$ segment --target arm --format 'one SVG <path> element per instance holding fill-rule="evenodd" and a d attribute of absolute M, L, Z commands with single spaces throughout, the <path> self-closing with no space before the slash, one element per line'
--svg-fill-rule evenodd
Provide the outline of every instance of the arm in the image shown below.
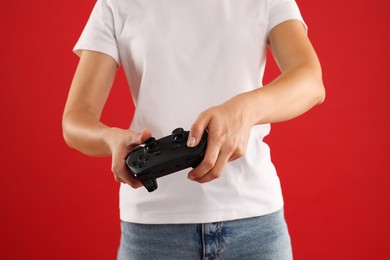
<path fill-rule="evenodd" d="M 188 141 L 188 145 L 196 145 L 204 129 L 208 129 L 209 134 L 208 145 L 204 159 L 200 165 L 189 173 L 189 179 L 200 182 L 207 182 L 219 177 L 225 164 L 242 156 L 245 152 L 251 127 L 257 124 L 272 123 L 291 119 L 304 113 L 314 106 L 323 102 L 325 95 L 320 64 L 301 22 L 295 20 L 291 20 L 280 24 L 271 30 L 269 37 L 270 48 L 281 71 L 281 75 L 269 84 L 261 88 L 236 96 L 222 104 L 203 111 L 195 121 L 191 129 L 191 136 Z"/>
<path fill-rule="evenodd" d="M 270 32 L 269 43 L 274 57 L 282 73 L 279 77 L 269 84 L 262 88 L 255 90 L 252 96 L 253 100 L 249 99 L 255 112 L 254 119 L 257 124 L 278 122 L 288 120 L 303 114 L 314 106 L 323 102 L 325 97 L 325 91 L 322 80 L 322 74 L 321 67 L 316 54 L 306 34 L 305 30 L 300 21 L 292 20 L 283 23 L 277 26 Z"/>
<path fill-rule="evenodd" d="M 112 170 L 117 181 L 125 182 L 134 187 L 139 187 L 143 185 L 129 174 L 126 168 L 124 158 L 129 152 L 150 137 L 150 132 L 146 130 L 140 133 L 136 133 L 132 131 L 109 127 L 100 122 L 100 117 L 113 83 L 117 69 L 117 65 L 114 59 L 107 55 L 102 53 L 87 51 L 83 51 L 73 79 L 64 111 L 62 123 L 64 139 L 69 146 L 85 154 L 92 156 L 112 156 Z"/>

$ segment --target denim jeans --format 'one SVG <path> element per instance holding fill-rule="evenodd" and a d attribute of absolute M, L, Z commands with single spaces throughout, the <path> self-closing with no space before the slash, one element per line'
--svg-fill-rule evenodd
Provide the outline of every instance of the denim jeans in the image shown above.
<path fill-rule="evenodd" d="M 117 259 L 120 260 L 180 260 L 196 260 L 205 259 L 210 260 L 215 259 L 228 260 L 232 259 L 249 260 L 292 260 L 292 252 L 290 238 L 284 216 L 283 209 L 278 211 L 264 216 L 229 221 L 199 224 L 138 224 L 121 221 L 122 232 L 120 245 Z"/>

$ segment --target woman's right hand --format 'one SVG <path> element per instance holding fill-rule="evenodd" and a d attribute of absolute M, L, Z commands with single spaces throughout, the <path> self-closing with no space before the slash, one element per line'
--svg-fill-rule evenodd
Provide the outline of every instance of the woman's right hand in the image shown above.
<path fill-rule="evenodd" d="M 113 174 L 116 181 L 128 184 L 133 188 L 138 188 L 143 186 L 139 179 L 135 178 L 128 169 L 125 163 L 125 159 L 130 152 L 135 149 L 140 145 L 144 143 L 147 139 L 151 137 L 151 132 L 148 130 L 144 130 L 141 132 L 135 132 L 130 130 L 126 130 L 117 128 L 110 128 L 109 132 L 106 137 L 106 141 L 110 148 L 112 157 L 112 161 L 111 170 Z"/>
<path fill-rule="evenodd" d="M 142 183 L 132 175 L 125 165 L 125 158 L 130 152 L 143 143 L 151 136 L 151 132 L 147 130 L 140 132 L 116 128 L 112 128 L 104 124 L 100 120 L 101 114 L 112 87 L 119 64 L 110 56 L 99 52 L 91 51 L 82 51 L 80 59 L 69 93 L 65 107 L 62 122 L 64 139 L 69 146 L 89 156 L 112 156 L 112 164 L 111 168 L 115 179 L 119 182 L 126 183 L 135 188 L 141 187 Z"/>

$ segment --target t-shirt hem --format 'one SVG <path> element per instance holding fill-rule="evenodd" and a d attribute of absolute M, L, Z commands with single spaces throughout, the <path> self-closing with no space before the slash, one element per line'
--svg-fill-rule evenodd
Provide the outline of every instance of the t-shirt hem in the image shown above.
<path fill-rule="evenodd" d="M 207 213 L 198 213 L 200 212 L 189 214 L 167 214 L 161 215 L 141 214 L 143 213 L 137 214 L 127 213 L 121 212 L 120 217 L 121 221 L 142 224 L 187 224 L 208 223 L 235 220 L 261 216 L 270 214 L 276 212 L 280 210 L 284 207 L 283 203 L 263 210 L 249 211 L 226 211 Z"/>

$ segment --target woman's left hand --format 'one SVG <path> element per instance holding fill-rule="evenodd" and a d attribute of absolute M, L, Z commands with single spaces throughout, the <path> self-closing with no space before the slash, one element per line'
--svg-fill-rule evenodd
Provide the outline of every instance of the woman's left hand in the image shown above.
<path fill-rule="evenodd" d="M 209 108 L 201 113 L 192 125 L 187 145 L 190 147 L 197 146 L 205 129 L 207 129 L 208 133 L 207 147 L 203 161 L 189 173 L 188 178 L 194 181 L 201 183 L 209 182 L 221 176 L 224 167 L 226 163 L 237 159 L 245 153 L 251 127 L 254 125 L 246 97 L 248 93 L 236 96 L 221 105 Z"/>

